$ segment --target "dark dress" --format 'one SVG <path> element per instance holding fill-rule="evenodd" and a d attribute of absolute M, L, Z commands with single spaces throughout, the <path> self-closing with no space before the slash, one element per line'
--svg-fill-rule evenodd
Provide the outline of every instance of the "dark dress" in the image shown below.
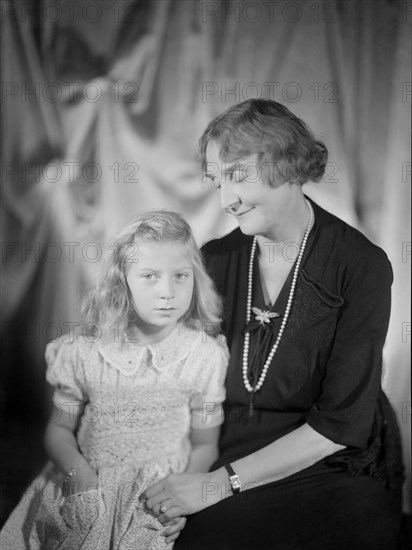
<path fill-rule="evenodd" d="M 175 546 L 176 550 L 201 548 L 205 549 L 346 550 L 389 550 L 396 549 L 401 513 L 402 464 L 398 429 L 393 411 L 381 389 L 382 351 L 387 331 L 390 313 L 392 270 L 385 253 L 360 233 L 311 201 L 316 216 L 300 268 L 294 301 L 287 326 L 262 388 L 255 396 L 251 415 L 250 395 L 244 388 L 242 377 L 242 357 L 246 317 L 247 273 L 253 237 L 243 235 L 239 229 L 221 239 L 210 242 L 203 249 L 206 265 L 225 301 L 224 331 L 227 337 L 231 356 L 227 377 L 227 398 L 225 406 L 225 418 L 220 441 L 220 455 L 214 469 L 254 452 L 306 423 L 321 434 L 346 448 L 285 479 L 243 491 L 190 517 Z M 273 307 L 264 304 L 256 253 L 253 280 L 253 305 L 281 314 L 264 327 L 255 322 L 250 324 L 249 377 L 259 373 L 276 338 L 286 305 L 291 283 L 292 269 Z"/>

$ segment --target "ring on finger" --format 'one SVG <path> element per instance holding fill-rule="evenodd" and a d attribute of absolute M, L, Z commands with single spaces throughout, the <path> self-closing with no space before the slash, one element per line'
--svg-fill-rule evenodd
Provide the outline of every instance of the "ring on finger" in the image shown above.
<path fill-rule="evenodd" d="M 161 502 L 159 505 L 159 513 L 164 513 L 168 510 L 167 509 Z"/>

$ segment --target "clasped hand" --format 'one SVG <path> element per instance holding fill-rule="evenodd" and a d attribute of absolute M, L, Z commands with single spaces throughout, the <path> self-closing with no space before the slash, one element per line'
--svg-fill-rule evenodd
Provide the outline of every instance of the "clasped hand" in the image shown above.
<path fill-rule="evenodd" d="M 142 497 L 146 502 L 146 507 L 158 516 L 159 521 L 164 525 L 169 527 L 162 533 L 168 537 L 172 536 L 168 541 L 175 540 L 185 524 L 185 520 L 184 516 L 198 512 L 219 501 L 218 495 L 214 494 L 213 497 L 209 497 L 211 491 L 208 491 L 208 487 L 212 482 L 211 473 L 187 473 L 185 474 L 172 474 L 164 478 L 146 490 Z"/>

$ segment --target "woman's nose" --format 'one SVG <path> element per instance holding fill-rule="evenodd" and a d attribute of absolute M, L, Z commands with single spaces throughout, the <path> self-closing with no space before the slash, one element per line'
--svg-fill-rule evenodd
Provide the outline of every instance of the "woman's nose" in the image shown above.
<path fill-rule="evenodd" d="M 240 203 L 239 199 L 234 193 L 231 188 L 230 184 L 226 182 L 222 182 L 220 188 L 220 200 L 221 208 L 228 211 L 235 211 Z"/>

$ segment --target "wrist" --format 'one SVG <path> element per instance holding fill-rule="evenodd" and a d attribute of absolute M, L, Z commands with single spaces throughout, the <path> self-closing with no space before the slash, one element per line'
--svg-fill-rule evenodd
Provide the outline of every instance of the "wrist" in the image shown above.
<path fill-rule="evenodd" d="M 227 471 L 224 466 L 218 469 L 213 471 L 208 474 L 209 478 L 206 484 L 205 483 L 204 493 L 206 496 L 209 505 L 217 503 L 224 499 L 233 495 L 233 494 L 229 480 L 229 476 Z"/>
<path fill-rule="evenodd" d="M 67 472 L 63 481 L 64 493 L 66 494 L 73 494 L 98 488 L 98 477 L 97 473 L 88 462 L 80 465 L 76 465 Z"/>

